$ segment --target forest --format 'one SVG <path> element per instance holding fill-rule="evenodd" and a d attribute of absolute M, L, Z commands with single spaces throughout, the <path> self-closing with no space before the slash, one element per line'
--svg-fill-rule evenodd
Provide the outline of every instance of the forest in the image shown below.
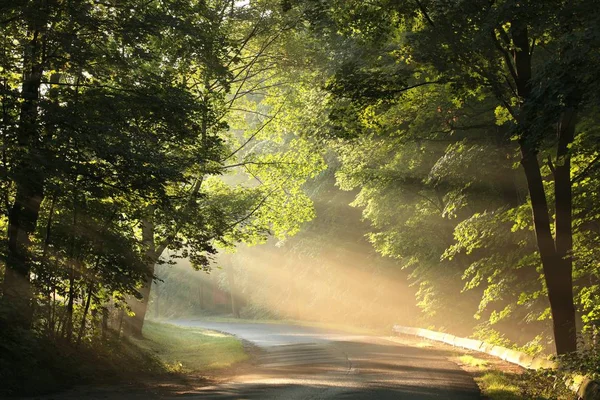
<path fill-rule="evenodd" d="M 588 373 L 600 374 L 600 13 L 594 0 L 492 0 L 488 1 L 398 0 L 7 0 L 0 2 L 0 204 L 0 375 L 6 383 L 0 392 L 17 393 L 34 370 L 63 379 L 61 363 L 77 354 L 102 354 L 103 359 L 116 358 L 120 339 L 142 337 L 145 318 L 205 312 L 203 286 L 218 287 L 227 297 L 226 312 L 250 318 L 308 319 L 388 328 L 396 323 L 440 330 L 516 347 L 532 354 L 554 354 Z"/>

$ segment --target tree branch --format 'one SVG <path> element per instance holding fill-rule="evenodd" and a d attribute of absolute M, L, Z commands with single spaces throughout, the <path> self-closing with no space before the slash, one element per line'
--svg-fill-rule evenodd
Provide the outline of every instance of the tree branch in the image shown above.
<path fill-rule="evenodd" d="M 226 161 L 232 157 L 240 151 L 251 141 L 269 124 L 275 119 L 280 112 L 283 107 L 285 103 L 285 101 L 280 104 L 280 105 L 279 109 L 255 132 L 239 147 L 222 160 L 221 159 L 221 163 Z"/>
<path fill-rule="evenodd" d="M 426 19 L 430 26 L 435 27 L 435 25 L 433 21 L 430 17 L 426 9 L 420 0 L 415 0 L 416 4 L 418 5 L 419 9 L 423 15 Z"/>
<path fill-rule="evenodd" d="M 554 177 L 556 174 L 556 170 L 554 164 L 553 164 L 551 156 L 549 155 L 547 158 L 547 164 L 551 171 Z"/>
<path fill-rule="evenodd" d="M 600 166 L 600 154 L 598 154 L 586 167 L 585 169 L 572 179 L 572 183 L 577 183 L 587 176 L 588 173 L 599 166 Z"/>
<path fill-rule="evenodd" d="M 511 75 L 515 82 L 519 81 L 518 80 L 518 76 L 512 61 L 510 54 L 501 44 L 496 36 L 495 31 L 491 33 L 496 48 L 500 51 L 503 56 L 506 65 Z M 500 30 L 505 33 L 503 29 Z"/>
<path fill-rule="evenodd" d="M 264 162 L 250 161 L 246 161 L 240 163 L 222 166 L 223 169 L 227 169 L 232 168 L 249 165 L 287 165 L 294 164 L 291 162 Z"/>

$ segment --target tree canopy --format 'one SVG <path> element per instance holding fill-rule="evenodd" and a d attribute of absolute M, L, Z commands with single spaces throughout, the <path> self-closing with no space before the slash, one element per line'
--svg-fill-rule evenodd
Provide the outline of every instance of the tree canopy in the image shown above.
<path fill-rule="evenodd" d="M 17 339 L 20 332 L 75 344 L 103 342 L 110 325 L 123 325 L 130 334 L 140 336 L 158 266 L 185 257 L 195 269 L 210 271 L 220 249 L 268 242 L 274 252 L 306 261 L 287 264 L 290 284 L 314 276 L 336 287 L 342 283 L 330 277 L 336 269 L 323 259 L 342 253 L 349 230 L 365 236 L 387 270 L 404 269 L 400 275 L 414 286 L 422 324 L 506 339 L 531 348 L 553 347 L 558 354 L 576 352 L 580 335 L 597 334 L 600 317 L 599 223 L 600 157 L 598 118 L 600 55 L 600 11 L 594 1 L 418 1 L 261 0 L 241 2 L 231 0 L 87 1 L 23 0 L 0 4 L 0 97 L 1 109 L 0 212 L 1 328 Z M 333 187 L 346 191 L 367 225 L 349 223 L 345 228 L 330 228 L 327 221 L 348 218 L 340 208 L 322 206 L 328 197 L 342 196 Z M 240 289 L 244 292 L 244 256 L 232 257 Z M 322 285 L 309 288 L 315 304 L 322 300 Z M 282 291 L 277 301 L 283 307 L 290 292 Z M 264 295 L 250 295 L 258 308 Z M 393 324 L 392 311 L 380 314 Z"/>

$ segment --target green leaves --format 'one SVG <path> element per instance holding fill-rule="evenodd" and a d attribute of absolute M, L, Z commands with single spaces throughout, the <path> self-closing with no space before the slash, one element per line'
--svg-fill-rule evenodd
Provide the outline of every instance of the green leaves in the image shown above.
<path fill-rule="evenodd" d="M 542 207 L 551 220 L 547 227 L 552 237 L 556 209 L 528 199 L 529 189 L 522 173 L 517 170 L 520 157 L 538 157 L 542 162 L 540 185 L 545 204 L 554 204 L 554 169 L 571 156 L 574 197 L 574 272 L 576 292 L 590 284 L 584 276 L 595 282 L 597 235 L 593 227 L 597 218 L 596 206 L 589 201 L 596 191 L 597 143 L 592 143 L 597 122 L 586 109 L 596 109 L 595 90 L 588 71 L 596 71 L 597 56 L 588 53 L 596 45 L 598 12 L 591 10 L 592 2 L 528 4 L 510 1 L 483 5 L 478 2 L 451 3 L 436 1 L 400 4 L 378 1 L 366 3 L 329 1 L 317 4 L 302 2 L 314 34 L 332 54 L 321 66 L 327 124 L 314 134 L 334 151 L 340 164 L 335 176 L 340 189 L 357 191 L 353 205 L 360 208 L 364 219 L 372 225 L 368 238 L 379 253 L 402 261 L 419 287 L 419 304 L 430 316 L 468 295 L 466 310 L 478 308 L 477 316 L 497 325 L 509 320 L 515 324 L 534 323 L 548 316 L 544 281 L 531 210 Z M 555 134 L 560 117 L 573 106 L 582 112 L 573 143 L 556 156 L 557 142 Z M 457 286 L 465 287 L 461 296 Z"/>

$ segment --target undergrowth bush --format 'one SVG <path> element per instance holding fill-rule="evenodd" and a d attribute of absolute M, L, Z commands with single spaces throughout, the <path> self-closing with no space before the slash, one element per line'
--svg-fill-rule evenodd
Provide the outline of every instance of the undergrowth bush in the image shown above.
<path fill-rule="evenodd" d="M 103 341 L 99 339 L 89 342 L 83 342 L 79 345 L 49 338 L 31 330 L 25 330 L 8 326 L 4 319 L 0 317 L 0 388 L 0 397 L 23 395 L 35 395 L 54 392 L 78 384 L 127 381 L 145 375 L 159 374 L 167 372 L 161 362 L 126 339 L 112 336 Z"/>

